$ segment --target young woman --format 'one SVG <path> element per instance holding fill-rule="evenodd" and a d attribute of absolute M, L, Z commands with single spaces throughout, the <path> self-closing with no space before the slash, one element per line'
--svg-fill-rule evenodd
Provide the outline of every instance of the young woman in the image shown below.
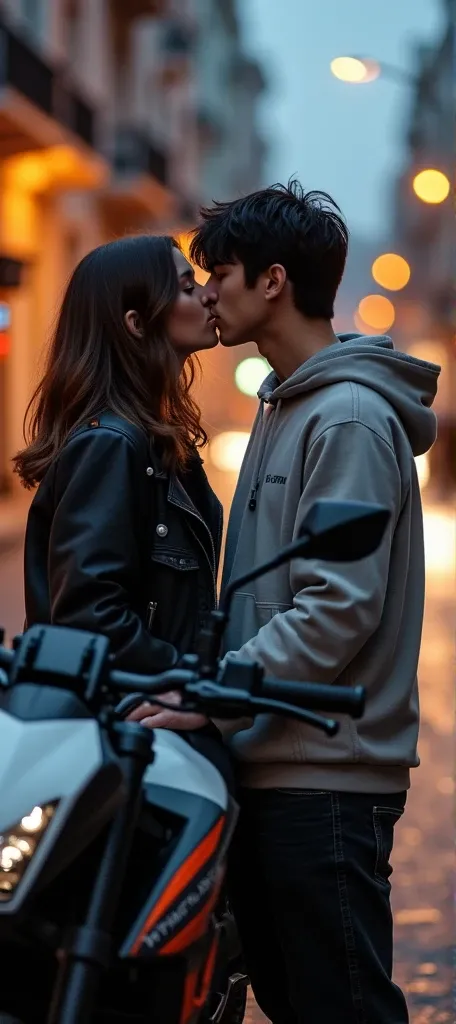
<path fill-rule="evenodd" d="M 144 673 L 162 670 L 175 664 L 180 654 L 191 651 L 206 614 L 216 603 L 216 581 L 222 531 L 222 509 L 208 483 L 197 449 L 207 440 L 189 390 L 194 376 L 192 353 L 217 345 L 216 330 L 190 266 L 172 238 L 141 236 L 125 238 L 100 247 L 84 257 L 73 273 L 63 301 L 45 372 L 29 406 L 30 444 L 15 457 L 15 467 L 25 487 L 39 485 L 29 513 L 25 545 L 25 595 L 27 624 L 50 623 L 104 633 L 109 638 L 117 667 Z"/>

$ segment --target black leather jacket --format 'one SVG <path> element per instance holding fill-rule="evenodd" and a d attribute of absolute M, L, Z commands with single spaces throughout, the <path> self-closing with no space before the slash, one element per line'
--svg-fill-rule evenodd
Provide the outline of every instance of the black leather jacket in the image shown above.
<path fill-rule="evenodd" d="M 103 413 L 72 433 L 37 490 L 29 512 L 25 544 L 25 584 L 26 624 L 51 623 L 103 633 L 109 638 L 117 667 L 145 673 L 165 669 L 176 662 L 178 654 L 192 651 L 207 612 L 216 606 L 216 581 L 222 534 L 222 508 L 210 487 L 197 452 L 189 470 L 181 478 L 165 472 L 152 444 L 141 429 L 110 413 Z"/>

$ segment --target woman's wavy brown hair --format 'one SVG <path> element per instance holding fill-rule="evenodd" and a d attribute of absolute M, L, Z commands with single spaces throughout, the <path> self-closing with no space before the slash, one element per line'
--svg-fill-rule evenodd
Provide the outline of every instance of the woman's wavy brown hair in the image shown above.
<path fill-rule="evenodd" d="M 171 237 L 142 235 L 123 238 L 99 247 L 85 256 L 73 272 L 65 294 L 47 359 L 45 372 L 29 403 L 24 420 L 24 437 L 28 445 L 12 459 L 23 484 L 28 489 L 40 482 L 67 439 L 69 432 L 97 413 L 111 411 L 141 427 L 160 441 L 165 465 L 169 468 L 184 468 L 195 447 L 204 445 L 208 439 L 200 423 L 200 410 L 189 393 L 195 374 L 195 362 L 190 358 L 181 372 L 177 357 L 168 339 L 165 325 L 167 316 L 178 296 L 179 283 L 173 256 L 177 244 Z M 124 317 L 128 310 L 136 310 L 141 320 L 143 336 L 136 339 L 125 326 Z"/>

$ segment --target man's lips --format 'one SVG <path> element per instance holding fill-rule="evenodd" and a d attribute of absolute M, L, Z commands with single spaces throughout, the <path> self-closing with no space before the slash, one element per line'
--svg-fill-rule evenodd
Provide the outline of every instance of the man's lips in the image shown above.
<path fill-rule="evenodd" d="M 220 318 L 215 314 L 211 314 L 208 318 L 208 321 L 207 321 L 210 326 L 215 326 Z"/>

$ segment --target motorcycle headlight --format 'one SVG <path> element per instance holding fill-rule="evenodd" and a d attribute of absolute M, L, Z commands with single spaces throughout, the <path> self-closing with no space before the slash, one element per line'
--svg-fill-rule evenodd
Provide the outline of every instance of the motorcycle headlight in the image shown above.
<path fill-rule="evenodd" d="M 0 834 L 0 901 L 4 902 L 11 899 L 39 845 L 54 815 L 58 801 L 54 801 L 41 806 L 36 806 L 17 823 Z"/>

